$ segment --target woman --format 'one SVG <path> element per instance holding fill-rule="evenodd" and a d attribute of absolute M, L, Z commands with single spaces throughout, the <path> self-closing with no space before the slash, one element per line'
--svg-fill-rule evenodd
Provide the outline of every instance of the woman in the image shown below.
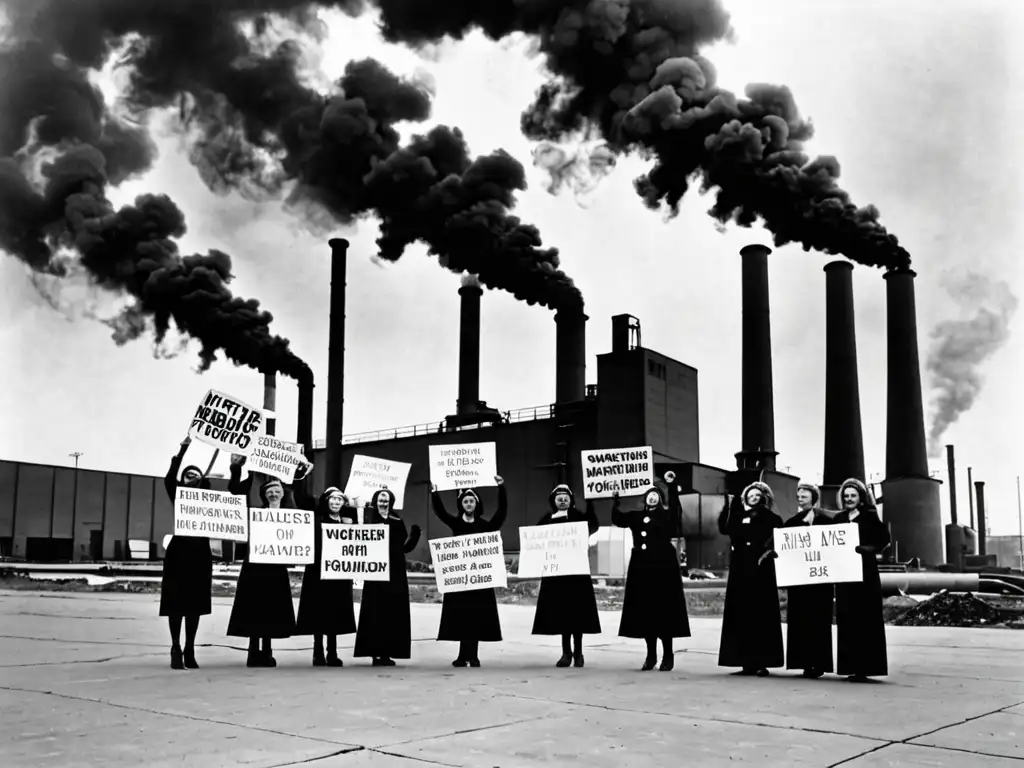
<path fill-rule="evenodd" d="M 451 664 L 455 667 L 480 667 L 478 652 L 479 642 L 500 642 L 502 638 L 495 591 L 492 587 L 444 594 L 438 637 L 438 641 L 458 641 L 460 645 L 458 658 Z M 483 505 L 477 492 L 472 489 L 462 489 L 457 496 L 458 516 L 448 515 L 436 486 L 432 486 L 432 506 L 435 514 L 452 532 L 453 537 L 500 531 L 507 515 L 507 496 L 503 478 L 495 476 L 498 489 L 497 509 L 490 520 L 483 519 Z"/>
<path fill-rule="evenodd" d="M 395 495 L 386 488 L 375 492 L 371 498 L 365 519 L 366 524 L 383 524 L 389 526 L 389 581 L 365 581 L 362 593 L 354 653 L 354 657 L 372 657 L 372 666 L 395 666 L 395 659 L 411 659 L 411 617 L 405 555 L 414 550 L 419 541 L 421 530 L 414 524 L 408 533 L 404 522 L 394 512 Z"/>
<path fill-rule="evenodd" d="M 171 656 L 171 668 L 177 670 L 199 668 L 194 655 L 194 643 L 198 628 L 200 616 L 211 614 L 212 556 L 208 538 L 174 535 L 166 549 L 161 582 L 161 597 L 159 615 L 167 617 L 172 641 Z M 172 460 L 164 480 L 166 491 L 173 506 L 179 482 L 178 472 L 185 453 L 192 440 L 187 436 L 181 443 L 179 452 Z M 193 488 L 209 488 L 209 482 L 198 467 L 191 465 L 182 470 L 180 485 Z M 186 638 L 184 652 L 180 644 L 181 626 L 184 618 Z"/>
<path fill-rule="evenodd" d="M 249 638 L 247 667 L 277 667 L 272 653 L 272 639 L 289 638 L 295 632 L 295 614 L 288 566 L 283 564 L 252 563 L 251 550 L 247 552 L 240 571 L 227 631 L 228 636 Z M 312 509 L 314 505 L 304 488 L 312 466 L 308 463 L 297 471 L 296 481 L 292 485 L 293 496 L 298 496 L 302 504 L 285 506 L 285 486 L 278 478 L 269 478 L 260 485 L 259 494 L 263 509 L 284 509 L 293 508 Z M 231 461 L 229 487 L 230 492 L 248 497 L 253 481 L 251 472 L 244 482 L 240 477 L 241 469 L 246 460 L 244 456 L 233 455 Z"/>
<path fill-rule="evenodd" d="M 591 576 L 587 573 L 578 575 L 550 576 L 541 579 L 532 631 L 533 635 L 561 635 L 563 653 L 555 666 L 562 668 L 572 665 L 578 668 L 583 668 L 582 634 L 600 634 L 601 628 Z M 591 501 L 587 501 L 586 512 L 582 513 L 576 508 L 574 496 L 569 486 L 563 484 L 555 487 L 549 495 L 550 510 L 537 524 L 542 525 L 587 522 L 588 535 L 593 535 L 600 527 Z"/>
<path fill-rule="evenodd" d="M 619 636 L 646 639 L 647 655 L 641 671 L 651 671 L 657 662 L 657 640 L 661 639 L 663 654 L 660 671 L 671 671 L 674 666 L 673 639 L 691 637 L 677 551 L 672 542 L 674 527 L 669 510 L 668 493 L 656 484 L 645 493 L 643 508 L 627 512 L 621 511 L 618 491 L 613 495 L 612 524 L 618 527 L 630 529 L 633 543 L 627 575 Z"/>
<path fill-rule="evenodd" d="M 745 488 L 741 496 L 726 503 L 718 520 L 719 531 L 730 538 L 731 549 L 718 666 L 741 668 L 736 674 L 766 677 L 769 669 L 783 667 L 784 658 L 780 608 L 774 568 L 773 530 L 782 526 L 782 520 L 774 511 L 774 498 L 771 489 L 762 482 L 755 482 Z"/>
<path fill-rule="evenodd" d="M 323 492 L 316 506 L 315 517 L 314 562 L 305 566 L 301 591 L 295 635 L 314 635 L 313 666 L 343 667 L 343 663 L 337 653 L 337 636 L 355 633 L 356 627 L 353 599 L 353 585 L 351 580 L 341 580 L 321 579 L 321 567 L 324 525 L 357 524 L 357 512 L 338 488 L 330 487 Z M 327 651 L 325 656 L 324 639 L 325 634 L 327 638 Z"/>
<path fill-rule="evenodd" d="M 833 672 L 832 639 L 834 586 L 830 584 L 815 584 L 788 587 L 787 620 L 787 670 L 802 670 L 804 677 L 814 679 Z M 820 492 L 818 487 L 809 483 L 799 483 L 797 491 L 798 512 L 784 523 L 786 528 L 812 527 L 832 524 L 833 520 L 819 508 Z"/>
<path fill-rule="evenodd" d="M 868 682 L 870 677 L 887 676 L 887 652 L 880 579 L 876 557 L 890 545 L 891 539 L 887 528 L 879 518 L 867 488 L 860 480 L 852 478 L 843 481 L 836 497 L 841 510 L 833 519 L 834 524 L 854 523 L 858 526 L 860 544 L 855 551 L 861 555 L 863 582 L 842 583 L 836 584 L 837 672 L 852 682 Z"/>

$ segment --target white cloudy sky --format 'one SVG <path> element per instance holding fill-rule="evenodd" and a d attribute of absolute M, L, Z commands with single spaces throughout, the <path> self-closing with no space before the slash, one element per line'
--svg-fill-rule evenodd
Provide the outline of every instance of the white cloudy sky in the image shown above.
<path fill-rule="evenodd" d="M 811 151 L 838 155 L 843 183 L 859 204 L 874 202 L 915 259 L 923 359 L 932 326 L 965 313 L 943 287 L 948 270 L 968 266 L 1021 292 L 1022 204 L 1018 125 L 1023 123 L 1024 63 L 1015 39 L 1023 16 L 1016 0 L 909 1 L 730 0 L 737 41 L 707 51 L 720 73 L 720 84 L 738 91 L 749 81 L 786 82 L 817 127 Z M 692 195 L 677 219 L 667 222 L 641 205 L 630 184 L 644 164 L 633 158 L 622 162 L 588 208 L 542 191 L 542 174 L 531 167 L 531 189 L 520 198 L 519 215 L 538 225 L 586 296 L 588 314 L 588 382 L 596 381 L 596 355 L 610 349 L 610 315 L 627 312 L 641 318 L 644 345 L 699 368 L 702 461 L 730 468 L 740 444 L 740 247 L 751 241 L 771 242 L 760 229 L 719 232 L 705 213 L 711 201 Z M 82 467 L 161 473 L 186 429 L 191 408 L 210 386 L 259 404 L 262 377 L 221 363 L 200 377 L 193 354 L 157 361 L 144 341 L 117 348 L 102 325 L 84 320 L 71 323 L 39 299 L 18 261 L 0 259 L 0 353 L 5 361 L 0 412 L 0 458 L 70 465 L 69 452 L 82 451 Z M 418 246 L 387 268 L 373 264 L 375 225 L 371 220 L 339 234 L 350 239 L 345 433 L 437 421 L 454 408 L 457 384 L 458 277 L 442 269 Z M 121 200 L 146 189 L 170 193 L 188 216 L 187 250 L 223 249 L 234 255 L 237 294 L 259 298 L 317 376 L 316 437 L 323 437 L 330 249 L 273 204 L 258 205 L 208 192 L 172 137 L 163 138 L 161 159 L 149 177 L 117 192 Z M 520 113 L 545 75 L 523 44 L 498 46 L 478 36 L 444 47 L 432 61 L 380 42 L 369 20 L 327 16 L 331 35 L 320 62 L 325 74 L 337 76 L 349 59 L 373 56 L 407 75 L 424 67 L 436 78 L 435 121 L 461 126 L 476 153 L 502 147 L 529 163 L 531 145 L 518 132 Z M 770 257 L 777 443 L 782 468 L 819 480 L 823 448 L 824 256 L 788 246 Z M 1015 478 L 1024 468 L 1018 441 L 1024 418 L 1018 371 L 1024 345 L 1024 312 L 1012 320 L 1010 341 L 984 365 L 985 387 L 976 404 L 949 431 L 962 471 L 970 464 L 986 485 L 993 534 L 1017 532 Z M 505 293 L 487 293 L 483 310 L 481 395 L 502 410 L 549 403 L 554 395 L 554 325 L 550 311 L 518 303 Z M 879 272 L 860 267 L 854 271 L 864 435 L 869 474 L 880 480 L 884 470 L 885 412 L 884 283 Z M 295 387 L 282 379 L 279 391 L 279 434 L 294 435 Z M 960 478 L 962 515 L 966 509 L 966 476 Z M 945 478 L 944 458 L 933 466 Z"/>

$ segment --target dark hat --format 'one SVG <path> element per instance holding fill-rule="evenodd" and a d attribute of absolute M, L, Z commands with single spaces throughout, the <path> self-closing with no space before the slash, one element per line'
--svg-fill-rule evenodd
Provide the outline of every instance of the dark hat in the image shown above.
<path fill-rule="evenodd" d="M 818 486 L 808 482 L 800 482 L 797 487 L 798 490 L 806 490 L 810 492 L 813 500 L 812 503 L 816 505 L 820 503 L 821 494 Z"/>
<path fill-rule="evenodd" d="M 190 471 L 194 471 L 196 473 L 202 478 L 204 475 L 203 471 L 197 466 L 193 465 L 188 465 L 182 469 L 181 474 L 182 480 Z"/>
<path fill-rule="evenodd" d="M 566 484 L 560 484 L 554 487 L 549 495 L 549 505 L 553 511 L 556 509 L 555 504 L 555 496 L 561 493 L 564 493 L 568 495 L 570 499 L 570 509 L 575 507 L 575 496 L 571 488 Z"/>
<path fill-rule="evenodd" d="M 653 491 L 659 495 L 659 505 L 664 508 L 668 508 L 668 495 L 667 490 L 663 483 L 656 483 L 644 491 L 643 496 L 645 507 L 646 505 L 646 496 Z"/>

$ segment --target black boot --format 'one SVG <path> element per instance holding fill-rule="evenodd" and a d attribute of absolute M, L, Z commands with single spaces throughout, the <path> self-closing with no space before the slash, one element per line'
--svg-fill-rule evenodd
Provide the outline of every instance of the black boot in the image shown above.
<path fill-rule="evenodd" d="M 185 666 L 183 660 L 182 650 L 180 646 L 174 645 L 171 649 L 171 669 L 178 670 L 184 670 Z"/>
<path fill-rule="evenodd" d="M 467 654 L 467 641 L 460 641 L 459 648 L 459 652 L 457 658 L 452 662 L 452 666 L 458 668 L 463 668 L 468 666 L 469 661 L 469 657 Z"/>
<path fill-rule="evenodd" d="M 250 638 L 249 647 L 247 657 L 246 666 L 252 668 L 261 667 L 265 666 L 259 646 L 259 642 L 258 638 Z"/>
<path fill-rule="evenodd" d="M 575 634 L 573 638 L 574 645 L 573 650 L 573 666 L 576 668 L 584 668 L 584 658 L 582 650 L 582 634 Z"/>
<path fill-rule="evenodd" d="M 326 666 L 327 664 L 325 657 L 323 645 L 323 635 L 317 635 L 314 637 L 313 658 L 312 663 L 314 667 L 319 667 Z"/>
<path fill-rule="evenodd" d="M 673 640 L 670 636 L 666 638 L 662 638 L 663 656 L 661 665 L 659 666 L 660 671 L 671 671 L 674 667 L 674 661 Z"/>
<path fill-rule="evenodd" d="M 343 667 L 343 661 L 338 657 L 337 650 L 337 636 L 333 635 L 328 635 L 327 640 L 327 646 L 326 665 L 330 667 Z"/>
<path fill-rule="evenodd" d="M 262 653 L 263 665 L 267 667 L 277 667 L 276 661 L 272 654 L 272 638 L 264 637 L 262 641 Z"/>
<path fill-rule="evenodd" d="M 556 667 L 563 668 L 569 667 L 572 662 L 571 635 L 563 633 L 562 638 L 563 652 L 561 657 L 556 663 Z"/>
<path fill-rule="evenodd" d="M 186 645 L 183 656 L 183 662 L 186 669 L 198 669 L 200 668 L 195 658 L 194 647 L 190 645 Z"/>
<path fill-rule="evenodd" d="M 481 665 L 478 655 L 479 643 L 478 641 L 467 641 L 467 657 L 470 668 L 479 668 Z"/>
<path fill-rule="evenodd" d="M 647 655 L 640 671 L 652 671 L 657 663 L 657 638 L 646 638 L 647 651 Z"/>

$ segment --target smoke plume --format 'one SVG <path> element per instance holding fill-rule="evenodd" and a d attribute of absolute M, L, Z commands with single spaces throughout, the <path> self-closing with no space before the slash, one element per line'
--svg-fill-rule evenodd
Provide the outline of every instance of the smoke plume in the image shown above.
<path fill-rule="evenodd" d="M 697 52 L 702 46 L 732 36 L 729 17 L 719 0 L 470 0 L 428 4 L 410 0 L 372 0 L 381 9 L 383 32 L 387 40 L 415 46 L 449 37 L 458 39 L 474 28 L 497 40 L 518 31 L 535 37 L 552 77 L 522 116 L 522 129 L 530 139 L 553 141 L 595 128 L 615 152 L 639 151 L 654 158 L 653 168 L 635 181 L 636 191 L 648 207 L 676 213 L 681 200 L 698 178 L 704 191 L 716 190 L 716 202 L 709 212 L 718 222 L 751 226 L 759 217 L 773 234 L 776 247 L 792 242 L 867 265 L 891 268 L 909 265 L 909 255 L 879 222 L 879 211 L 874 206 L 856 207 L 838 184 L 839 165 L 835 157 L 808 158 L 802 147 L 813 133 L 811 124 L 801 117 L 788 87 L 764 84 L 748 85 L 744 100 L 717 86 L 714 66 Z"/>
<path fill-rule="evenodd" d="M 396 123 L 425 121 L 431 113 L 430 86 L 422 77 L 403 81 L 373 59 L 350 62 L 340 80 L 326 93 L 314 89 L 302 78 L 302 41 L 265 35 L 273 18 L 284 18 L 292 27 L 318 34 L 317 8 L 333 8 L 357 15 L 364 6 L 359 0 L 192 0 L 188 2 L 85 0 L 69 3 L 20 0 L 13 5 L 15 26 L 23 39 L 42 39 L 80 71 L 99 68 L 117 46 L 125 47 L 118 64 L 130 74 L 125 104 L 137 114 L 156 108 L 177 109 L 188 132 L 190 157 L 208 186 L 217 191 L 236 190 L 256 199 L 288 192 L 287 206 L 321 225 L 325 211 L 338 226 L 375 213 L 381 221 L 380 259 L 395 261 L 412 242 L 424 242 L 432 254 L 446 256 L 449 270 L 474 272 L 487 287 L 507 290 L 522 300 L 555 308 L 583 304 L 578 290 L 560 268 L 557 250 L 544 247 L 538 230 L 508 213 L 526 182 L 523 166 L 502 150 L 473 159 L 459 130 L 441 126 L 400 146 Z"/>
<path fill-rule="evenodd" d="M 1018 305 L 1018 300 L 1004 281 L 994 282 L 978 274 L 969 272 L 957 279 L 950 279 L 947 286 L 951 297 L 960 306 L 963 317 L 938 324 L 931 333 L 931 343 L 926 365 L 933 393 L 931 423 L 929 434 L 929 456 L 941 457 L 945 431 L 971 408 L 980 393 L 984 383 L 980 367 L 999 350 L 1010 336 L 1010 324 Z"/>
<path fill-rule="evenodd" d="M 578 204 L 584 207 L 588 207 L 593 194 L 597 189 L 602 179 L 609 175 L 616 165 L 616 157 L 604 142 L 581 142 L 574 146 L 564 144 L 558 145 L 547 141 L 539 143 L 533 151 L 533 161 L 535 166 L 544 170 L 548 175 L 547 191 L 552 194 L 558 194 L 564 187 L 572 190 Z"/>

